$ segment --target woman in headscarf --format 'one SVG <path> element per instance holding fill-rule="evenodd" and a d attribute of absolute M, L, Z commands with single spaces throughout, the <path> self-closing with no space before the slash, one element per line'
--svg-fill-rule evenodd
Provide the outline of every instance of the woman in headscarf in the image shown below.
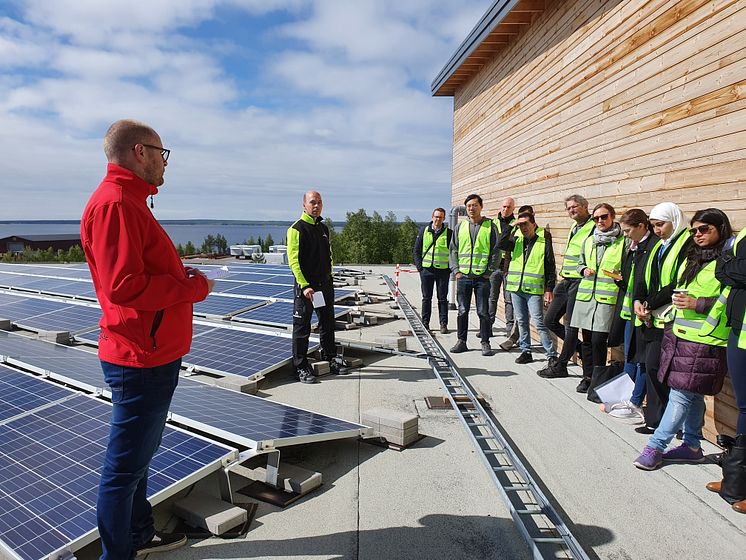
<path fill-rule="evenodd" d="M 581 329 L 584 342 L 592 345 L 592 364 L 583 363 L 583 378 L 575 390 L 587 394 L 593 376 L 599 376 L 606 365 L 608 334 L 614 317 L 619 290 L 615 280 L 621 271 L 624 248 L 624 238 L 619 224 L 615 220 L 615 210 L 610 204 L 602 203 L 593 208 L 592 217 L 596 225 L 593 235 L 585 239 L 578 266 L 578 271 L 583 277 L 579 285 L 570 325 L 571 327 Z"/>
<path fill-rule="evenodd" d="M 676 280 L 676 274 L 687 253 L 692 238 L 687 226 L 686 218 L 677 204 L 665 202 L 655 206 L 651 211 L 649 218 L 654 234 L 661 239 L 651 251 L 646 264 L 643 282 L 635 283 L 635 292 L 633 297 L 635 315 L 642 321 L 641 340 L 644 345 L 645 366 L 647 375 L 647 405 L 644 412 L 645 425 L 635 429 L 641 433 L 652 434 L 658 426 L 668 401 L 669 387 L 658 381 L 661 342 L 663 338 L 663 326 L 672 318 L 663 312 L 670 308 Z"/>
<path fill-rule="evenodd" d="M 717 329 L 706 335 L 702 333 L 707 323 L 708 314 L 720 295 L 722 287 L 715 275 L 716 260 L 732 237 L 732 230 L 728 217 L 719 209 L 709 208 L 695 212 L 691 222 L 694 243 L 686 250 L 686 258 L 680 267 L 672 301 L 675 309 L 672 322 L 665 327 L 661 350 L 658 380 L 670 387 L 669 400 L 659 425 L 634 463 L 639 469 L 654 470 L 663 462 L 703 462 L 705 458 L 700 445 L 705 408 L 704 395 L 715 395 L 721 390 L 727 369 L 726 352 L 728 328 Z M 678 429 L 682 429 L 683 442 L 679 447 L 665 451 Z"/>

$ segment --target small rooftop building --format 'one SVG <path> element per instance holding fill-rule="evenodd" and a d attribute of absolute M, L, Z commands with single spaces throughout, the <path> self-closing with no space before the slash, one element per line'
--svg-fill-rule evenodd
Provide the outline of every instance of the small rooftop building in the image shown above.
<path fill-rule="evenodd" d="M 22 253 L 26 247 L 35 250 L 45 250 L 51 247 L 54 251 L 61 250 L 66 251 L 77 245 L 81 245 L 80 234 L 43 234 L 41 235 L 20 235 L 7 237 L 0 239 L 0 253 Z"/>

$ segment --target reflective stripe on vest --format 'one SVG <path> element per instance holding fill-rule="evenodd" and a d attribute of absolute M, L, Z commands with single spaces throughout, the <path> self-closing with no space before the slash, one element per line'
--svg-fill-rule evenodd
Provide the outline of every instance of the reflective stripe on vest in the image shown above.
<path fill-rule="evenodd" d="M 635 266 L 634 257 L 631 257 L 633 261 L 630 268 L 628 281 L 620 312 L 620 317 L 625 320 L 631 320 L 633 313 L 633 302 L 632 297 L 634 273 Z M 635 325 L 638 325 L 639 320 L 636 316 L 635 321 Z"/>
<path fill-rule="evenodd" d="M 568 235 L 568 240 L 560 274 L 563 278 L 574 279 L 579 279 L 583 277 L 576 269 L 579 264 L 584 242 L 593 232 L 595 224 L 591 218 L 573 235 L 572 227 Z"/>
<path fill-rule="evenodd" d="M 458 262 L 459 270 L 462 274 L 483 275 L 487 270 L 489 263 L 491 234 L 493 222 L 489 219 L 484 219 L 480 226 L 477 236 L 473 245 L 472 244 L 469 221 L 463 221 L 459 223 L 458 230 Z"/>
<path fill-rule="evenodd" d="M 659 284 L 655 289 L 659 289 L 668 285 L 675 281 L 677 277 L 675 267 L 676 262 L 683 247 L 690 237 L 690 232 L 686 229 L 679 232 L 675 239 L 671 241 L 672 245 L 668 250 L 664 256 L 659 277 Z M 662 249 L 662 240 L 658 240 L 651 250 L 646 263 L 644 280 L 648 294 L 652 293 L 651 285 L 652 277 L 652 267 L 657 261 L 658 252 Z M 653 327 L 663 329 L 667 321 L 660 318 L 653 317 L 652 322 Z"/>
<path fill-rule="evenodd" d="M 446 269 L 449 265 L 448 232 L 447 226 L 443 225 L 442 230 L 433 243 L 433 235 L 429 226 L 424 229 L 423 240 L 422 267 L 429 268 Z"/>
<path fill-rule="evenodd" d="M 593 297 L 598 302 L 612 305 L 616 303 L 619 289 L 614 280 L 604 275 L 602 270 L 617 271 L 621 269 L 621 265 L 624 247 L 624 239 L 621 235 L 611 245 L 607 247 L 601 259 L 601 263 L 597 264 L 596 253 L 596 247 L 593 243 L 593 238 L 589 236 L 584 245 L 585 263 L 595 267 L 596 274 L 590 277 L 583 277 L 579 285 L 576 299 L 582 301 L 590 301 Z"/>
<path fill-rule="evenodd" d="M 731 292 L 731 286 L 726 286 L 711 309 L 700 331 L 700 335 L 704 336 L 709 335 L 720 330 L 724 330 L 729 334 L 730 329 L 727 326 L 728 321 L 727 314 L 727 301 Z M 746 316 L 741 320 L 741 328 L 738 334 L 737 345 L 740 349 L 746 350 Z M 746 227 L 739 232 L 735 240 L 733 247 L 733 255 L 737 256 L 737 248 L 739 243 L 746 235 Z"/>
<path fill-rule="evenodd" d="M 546 243 L 543 228 L 537 228 L 536 233 L 537 237 L 530 251 L 524 267 L 524 237 L 516 237 L 515 243 L 511 257 L 506 282 L 506 289 L 510 292 L 522 292 L 535 295 L 544 293 L 545 284 L 544 279 L 545 247 Z"/>
<path fill-rule="evenodd" d="M 712 329 L 709 334 L 702 334 L 704 328 L 707 324 L 707 315 L 699 313 L 691 309 L 674 309 L 673 332 L 675 336 L 683 340 L 716 346 L 726 346 L 728 333 L 726 328 L 717 327 Z M 717 297 L 721 295 L 721 285 L 714 275 L 716 262 L 713 260 L 701 269 L 690 284 L 684 286 L 682 282 L 676 285 L 687 288 L 689 296 L 695 299 Z M 679 269 L 681 274 L 685 270 L 687 262 L 686 258 Z"/>

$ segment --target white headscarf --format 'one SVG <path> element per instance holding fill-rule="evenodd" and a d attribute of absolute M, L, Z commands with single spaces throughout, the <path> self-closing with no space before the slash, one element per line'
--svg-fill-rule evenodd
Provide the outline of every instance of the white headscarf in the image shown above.
<path fill-rule="evenodd" d="M 649 215 L 649 220 L 657 220 L 671 222 L 673 225 L 673 231 L 670 237 L 662 242 L 665 245 L 675 238 L 678 233 L 686 227 L 687 221 L 683 212 L 677 204 L 669 202 L 665 202 L 657 205 L 652 209 Z"/>

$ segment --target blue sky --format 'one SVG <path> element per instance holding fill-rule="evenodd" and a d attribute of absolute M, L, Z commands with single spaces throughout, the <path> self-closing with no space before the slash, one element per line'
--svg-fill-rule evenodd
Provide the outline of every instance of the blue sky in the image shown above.
<path fill-rule="evenodd" d="M 312 187 L 323 192 L 326 216 L 338 220 L 360 207 L 425 220 L 433 207 L 450 205 L 452 98 L 431 98 L 429 86 L 434 77 L 492 2 L 486 0 L 137 0 L 4 0 L 0 6 L 0 219 L 76 219 L 106 168 L 100 140 L 113 120 L 133 117 L 154 126 L 171 152 L 165 184 L 156 198 L 155 214 L 161 219 L 226 219 L 291 220 L 299 214 L 301 193 Z"/>

